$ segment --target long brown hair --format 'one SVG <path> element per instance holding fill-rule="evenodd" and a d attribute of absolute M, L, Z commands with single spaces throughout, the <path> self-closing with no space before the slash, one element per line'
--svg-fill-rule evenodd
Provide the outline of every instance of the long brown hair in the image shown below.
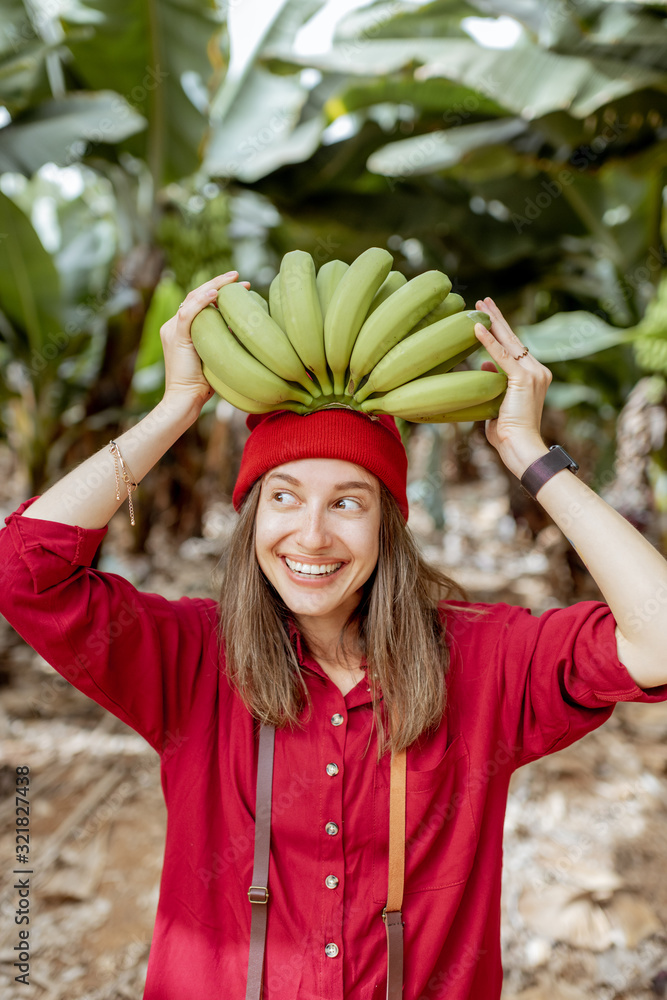
<path fill-rule="evenodd" d="M 437 606 L 439 600 L 466 595 L 454 581 L 425 561 L 389 490 L 380 482 L 381 521 L 378 562 L 363 591 L 362 600 L 342 631 L 339 646 L 343 649 L 352 626 L 356 626 L 359 647 L 368 660 L 367 676 L 373 702 L 374 721 L 378 736 L 378 761 L 387 750 L 399 751 L 411 745 L 422 734 L 439 725 L 446 707 L 445 676 L 449 666 L 449 655 Z M 222 575 L 219 609 L 219 644 L 224 647 L 228 677 L 251 713 L 260 721 L 284 728 L 302 725 L 301 716 L 306 706 L 313 708 L 290 635 L 291 612 L 261 571 L 255 553 L 255 520 L 261 489 L 261 479 L 251 488 L 220 564 Z"/>

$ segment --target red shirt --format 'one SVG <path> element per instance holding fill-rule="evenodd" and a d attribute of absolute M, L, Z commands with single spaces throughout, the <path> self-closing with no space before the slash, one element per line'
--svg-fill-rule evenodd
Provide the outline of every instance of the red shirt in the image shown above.
<path fill-rule="evenodd" d="M 194 1000 L 245 997 L 248 954 L 257 757 L 256 725 L 228 680 L 215 648 L 216 603 L 209 599 L 169 599 L 138 591 L 120 576 L 87 568 L 107 529 L 92 530 L 18 516 L 30 502 L 6 519 L 7 529 L 0 532 L 0 609 L 17 631 L 70 682 L 143 735 L 160 755 L 168 821 L 162 881 L 145 991 L 145 1000 Z M 613 617 L 605 604 L 586 602 L 533 617 L 526 608 L 486 604 L 487 615 L 475 619 L 460 601 L 448 622 L 452 659 L 447 679 L 449 708 L 436 734 L 407 750 L 407 783 L 404 1000 L 495 1000 L 501 993 L 500 906 L 503 823 L 509 779 L 515 767 L 568 745 L 607 720 L 616 702 L 667 700 L 667 685 L 643 693 L 617 659 Z M 373 712 L 365 679 L 344 696 L 296 640 L 299 658 L 313 702 L 313 714 L 302 730 L 276 732 L 264 1000 L 381 1000 L 386 992 L 386 936 L 381 914 L 387 891 L 389 756 L 377 765 L 374 741 L 364 757 Z M 327 957 L 325 945 L 337 944 L 338 955 Z"/>

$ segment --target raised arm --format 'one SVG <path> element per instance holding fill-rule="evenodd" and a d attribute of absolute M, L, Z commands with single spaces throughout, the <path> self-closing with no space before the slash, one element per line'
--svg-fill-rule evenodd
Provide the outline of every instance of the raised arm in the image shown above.
<path fill-rule="evenodd" d="M 163 398 L 155 408 L 133 427 L 116 438 L 122 457 L 138 483 L 174 443 L 197 419 L 203 405 L 214 392 L 202 374 L 201 364 L 190 339 L 190 324 L 197 313 L 216 299 L 217 291 L 222 285 L 236 280 L 238 272 L 229 272 L 203 284 L 189 293 L 175 316 L 163 325 L 160 331 L 165 358 L 165 390 Z M 104 527 L 128 496 L 121 482 L 120 500 L 116 500 L 115 462 L 110 450 L 105 447 L 79 465 L 55 484 L 25 510 L 22 516 L 94 529 Z"/>
<path fill-rule="evenodd" d="M 667 683 L 667 561 L 632 525 L 568 469 L 563 469 L 540 488 L 537 499 L 575 548 L 599 587 L 615 619 L 618 656 L 636 683 L 644 689 Z M 493 301 L 488 297 L 476 305 L 492 317 L 492 325 L 489 332 L 479 323 L 475 333 L 494 361 L 508 375 L 508 388 L 497 419 L 487 422 L 486 435 L 508 469 L 520 479 L 532 462 L 549 451 L 539 432 L 545 394 L 552 377 L 549 370 L 528 353 L 519 358 L 525 349 Z"/>

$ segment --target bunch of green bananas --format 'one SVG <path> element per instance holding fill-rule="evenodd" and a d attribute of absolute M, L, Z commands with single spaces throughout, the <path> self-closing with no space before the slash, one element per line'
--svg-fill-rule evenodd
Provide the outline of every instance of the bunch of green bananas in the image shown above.
<path fill-rule="evenodd" d="M 466 311 L 462 297 L 452 292 L 449 277 L 434 269 L 409 280 L 393 269 L 392 255 L 384 249 L 372 247 L 349 264 L 333 259 L 316 271 L 311 255 L 298 249 L 285 254 L 269 291 L 269 302 L 236 282 L 221 287 L 216 306 L 209 306 L 197 315 L 191 326 L 192 341 L 202 361 L 204 375 L 218 393 L 238 408 L 256 414 L 287 408 L 302 414 L 330 406 L 345 406 L 371 414 L 388 414 L 415 422 L 439 422 L 489 419 L 496 416 L 507 386 L 504 372 L 451 370 L 480 346 L 473 331 L 477 321 L 489 328 L 491 319 L 484 312 Z"/>

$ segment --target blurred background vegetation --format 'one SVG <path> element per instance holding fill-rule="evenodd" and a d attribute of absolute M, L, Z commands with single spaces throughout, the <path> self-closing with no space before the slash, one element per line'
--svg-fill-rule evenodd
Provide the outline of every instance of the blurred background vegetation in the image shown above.
<path fill-rule="evenodd" d="M 359 0 L 0 0 L 0 432 L 15 454 L 28 496 L 37 493 L 150 409 L 160 397 L 163 378 L 159 329 L 191 287 L 232 266 L 264 294 L 286 250 L 307 249 L 319 265 L 334 257 L 349 261 L 370 245 L 387 247 L 407 277 L 433 266 L 447 272 L 470 306 L 479 296 L 493 295 L 536 356 L 555 371 L 543 430 L 579 454 L 587 480 L 663 547 L 667 500 L 666 393 L 667 363 L 667 14 L 663 3 L 592 0 L 391 0 L 364 3 Z M 199 532 L 207 491 L 230 492 L 242 423 L 215 399 L 134 497 L 140 526 L 133 543 L 140 550 L 155 519 L 165 518 L 181 538 Z M 432 475 L 422 495 L 437 522 L 442 510 L 439 476 Z M 433 429 L 464 441 L 471 426 Z"/>

